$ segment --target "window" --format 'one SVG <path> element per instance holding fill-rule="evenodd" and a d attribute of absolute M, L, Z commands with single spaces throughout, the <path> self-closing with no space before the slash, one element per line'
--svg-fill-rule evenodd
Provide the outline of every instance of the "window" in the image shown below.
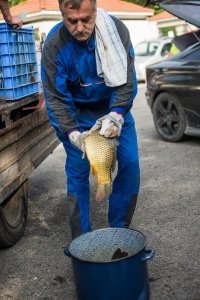
<path fill-rule="evenodd" d="M 169 54 L 170 50 L 172 46 L 172 43 L 168 43 L 164 45 L 161 52 L 161 56 L 163 57 Z"/>
<path fill-rule="evenodd" d="M 159 43 L 155 42 L 149 42 L 149 49 L 148 50 L 149 54 L 147 55 L 154 55 L 155 54 L 157 49 L 158 49 L 159 45 Z"/>
<path fill-rule="evenodd" d="M 135 55 L 139 56 L 143 56 L 147 55 L 148 49 L 148 43 L 146 42 L 141 42 L 143 43 L 138 43 L 140 44 L 136 45 L 135 50 Z"/>

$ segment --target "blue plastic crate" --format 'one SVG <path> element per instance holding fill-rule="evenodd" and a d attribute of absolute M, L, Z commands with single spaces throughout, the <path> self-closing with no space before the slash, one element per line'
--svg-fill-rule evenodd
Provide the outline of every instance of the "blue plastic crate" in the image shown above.
<path fill-rule="evenodd" d="M 0 41 L 0 51 L 1 55 L 7 55 L 9 52 L 9 54 L 13 54 L 15 53 L 14 44 L 15 43 L 1 43 Z"/>
<path fill-rule="evenodd" d="M 31 26 L 27 27 L 23 27 L 20 29 L 13 29 L 12 26 L 11 26 L 6 23 L 0 23 L 0 34 L 1 40 L 0 38 L 1 43 L 14 42 L 24 42 L 33 43 L 35 42 L 34 37 L 33 27 Z"/>
<path fill-rule="evenodd" d="M 4 68 L 3 66 L 2 76 L 3 78 L 8 77 L 10 77 L 18 75 L 18 68 L 20 67 L 16 66 L 18 67 L 14 66 L 5 66 Z"/>
<path fill-rule="evenodd" d="M 39 92 L 39 83 L 33 83 L 35 84 L 31 84 L 23 85 L 17 88 L 5 89 L 0 89 L 0 98 L 4 98 L 6 100 L 12 100 L 12 101 L 21 99 L 22 98 L 26 97 Z"/>
<path fill-rule="evenodd" d="M 33 27 L 24 27 L 18 30 L 14 29 L 6 23 L 0 23 L 0 97 L 3 97 L 7 100 L 17 100 L 35 93 L 39 92 L 40 87 L 39 84 L 39 78 L 36 54 L 34 35 Z"/>

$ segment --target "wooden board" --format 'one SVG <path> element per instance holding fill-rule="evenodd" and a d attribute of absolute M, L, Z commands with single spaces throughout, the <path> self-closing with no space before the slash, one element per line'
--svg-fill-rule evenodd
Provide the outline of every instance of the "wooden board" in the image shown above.
<path fill-rule="evenodd" d="M 55 131 L 49 122 L 47 113 L 45 107 L 31 113 L 6 127 L 0 131 L 0 204 L 25 181 L 32 172 L 56 147 L 59 143 Z"/>

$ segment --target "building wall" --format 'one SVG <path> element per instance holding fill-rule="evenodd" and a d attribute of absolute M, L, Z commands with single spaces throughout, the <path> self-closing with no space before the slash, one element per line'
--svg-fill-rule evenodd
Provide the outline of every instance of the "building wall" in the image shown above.
<path fill-rule="evenodd" d="M 183 34 L 192 30 L 197 30 L 197 26 L 196 28 L 194 25 L 187 23 L 184 21 L 177 18 L 173 18 L 175 19 L 167 20 L 161 20 L 157 21 L 157 26 L 160 33 L 163 33 L 161 32 L 165 31 L 165 34 L 168 30 L 168 34 L 167 35 L 171 37 L 176 36 L 182 35 Z M 173 32 L 170 31 L 173 30 Z M 172 32 L 172 36 L 171 34 Z"/>
<path fill-rule="evenodd" d="M 61 19 L 58 21 L 45 21 L 35 22 L 31 24 L 34 28 L 38 28 L 39 30 L 39 32 L 40 34 L 44 32 L 47 34 L 48 34 L 48 33 L 54 25 L 56 25 L 59 21 L 60 23 Z"/>
<path fill-rule="evenodd" d="M 140 42 L 144 40 L 153 39 L 157 38 L 159 36 L 159 32 L 157 26 L 155 22 L 150 22 L 146 20 L 122 20 L 129 30 L 131 38 L 133 45 L 134 46 Z"/>

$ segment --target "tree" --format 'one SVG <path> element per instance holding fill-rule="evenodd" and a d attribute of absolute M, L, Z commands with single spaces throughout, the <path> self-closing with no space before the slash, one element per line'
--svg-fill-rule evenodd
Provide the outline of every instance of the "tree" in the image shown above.
<path fill-rule="evenodd" d="M 25 0 L 9 0 L 9 3 L 10 7 L 14 6 L 22 2 L 27 1 Z"/>
<path fill-rule="evenodd" d="M 155 14 L 159 13 L 163 11 L 163 9 L 158 6 L 160 5 L 150 5 L 147 7 L 154 9 L 154 12 Z M 124 0 L 122 1 L 133 3 L 139 5 L 143 5 L 144 1 L 142 0 Z"/>

